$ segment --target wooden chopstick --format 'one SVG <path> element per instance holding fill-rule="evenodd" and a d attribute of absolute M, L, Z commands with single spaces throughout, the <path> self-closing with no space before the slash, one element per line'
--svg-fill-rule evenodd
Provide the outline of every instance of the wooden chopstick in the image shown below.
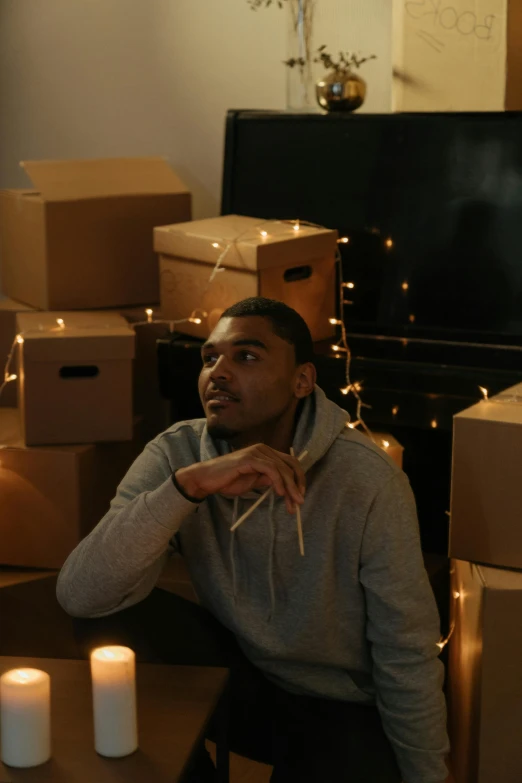
<path fill-rule="evenodd" d="M 272 487 L 269 487 L 255 502 L 234 524 L 230 529 L 230 532 L 234 532 L 250 515 L 267 497 L 272 490 Z M 304 555 L 304 544 L 302 534 L 302 528 L 300 510 L 299 506 L 296 506 L 298 530 L 301 554 Z M 301 462 L 306 456 L 308 452 L 306 450 L 297 458 Z M 292 456 L 296 456 L 292 447 L 290 451 Z"/>
<path fill-rule="evenodd" d="M 300 554 L 304 557 L 304 544 L 302 527 L 301 510 L 299 505 L 296 505 L 296 513 L 297 527 L 299 542 Z M 295 457 L 295 452 L 292 446 L 290 449 L 290 454 Z M 299 458 L 302 459 L 303 455 Z M 303 453 L 306 454 L 306 452 Z"/>

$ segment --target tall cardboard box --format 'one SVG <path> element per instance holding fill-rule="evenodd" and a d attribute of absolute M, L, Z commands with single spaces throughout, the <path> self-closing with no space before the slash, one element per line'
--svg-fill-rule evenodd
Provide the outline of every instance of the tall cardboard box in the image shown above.
<path fill-rule="evenodd" d="M 9 354 L 13 345 L 17 332 L 17 326 L 16 321 L 18 312 L 31 311 L 33 308 L 5 297 L 0 298 L 0 299 L 0 372 L 3 372 Z M 0 397 L 0 406 L 5 407 L 16 407 L 17 403 L 17 386 L 15 382 L 11 382 L 4 389 Z M 13 362 L 10 367 L 10 371 L 13 375 L 18 373 L 18 368 L 17 356 L 15 356 Z M 0 383 L 4 380 L 1 378 Z"/>
<path fill-rule="evenodd" d="M 452 769 L 456 783 L 519 783 L 522 779 L 522 573 L 480 566 L 461 561 L 452 561 L 452 620 L 455 625 L 449 648 L 449 676 L 448 701 L 450 738 L 452 749 Z"/>
<path fill-rule="evenodd" d="M 9 297 L 44 310 L 106 308 L 144 303 L 160 299 L 157 261 L 152 248 L 152 232 L 155 225 L 191 220 L 191 197 L 185 186 L 164 159 L 156 158 L 131 158 L 102 160 L 26 162 L 22 164 L 37 190 L 7 190 L 0 192 L 0 254 L 2 258 L 2 291 Z"/>
<path fill-rule="evenodd" d="M 132 365 L 134 354 L 135 334 L 123 317 L 112 313 L 79 312 L 18 313 L 18 331 L 24 337 L 20 349 L 19 374 L 19 395 L 25 445 L 84 443 L 131 440 L 133 436 Z"/>
<path fill-rule="evenodd" d="M 336 280 L 335 276 L 337 231 L 296 225 L 296 229 L 290 224 L 234 215 L 156 228 L 154 232 L 154 248 L 160 255 L 161 308 L 165 318 L 174 320 L 188 318 L 195 310 L 202 323 L 189 322 L 178 325 L 181 332 L 201 338 L 207 337 L 223 311 L 229 306 L 247 297 L 262 296 L 283 301 L 298 311 L 307 323 L 315 341 L 330 338 L 335 331 L 328 319 L 335 315 Z M 222 254 L 222 271 L 209 282 L 213 268 Z"/>
<path fill-rule="evenodd" d="M 447 0 L 393 0 L 393 58 L 394 76 L 392 92 L 392 110 L 406 112 L 485 111 L 522 110 L 522 5 L 519 0 L 467 0 L 463 2 L 451 2 Z"/>
<path fill-rule="evenodd" d="M 105 514 L 118 485 L 125 473 L 144 446 L 139 421 L 135 422 L 134 440 L 124 443 L 35 447 L 26 447 L 22 439 L 19 412 L 15 409 L 2 408 L 0 414 L 0 565 L 42 568 L 60 568 L 69 553 Z"/>
<path fill-rule="evenodd" d="M 497 566 L 522 569 L 522 383 L 488 400 L 484 400 L 454 416 L 453 455 L 449 557 Z"/>

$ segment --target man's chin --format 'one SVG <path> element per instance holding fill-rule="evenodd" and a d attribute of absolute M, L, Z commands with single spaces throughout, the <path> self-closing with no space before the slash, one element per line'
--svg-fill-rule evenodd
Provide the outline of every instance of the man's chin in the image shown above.
<path fill-rule="evenodd" d="M 216 421 L 209 421 L 207 418 L 207 429 L 209 434 L 215 439 L 229 441 L 237 437 L 240 433 L 239 431 L 228 426 L 223 423 Z"/>

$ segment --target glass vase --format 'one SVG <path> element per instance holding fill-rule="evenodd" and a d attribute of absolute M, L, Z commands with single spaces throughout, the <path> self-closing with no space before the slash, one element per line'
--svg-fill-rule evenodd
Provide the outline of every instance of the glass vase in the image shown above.
<path fill-rule="evenodd" d="M 316 10 L 317 0 L 286 0 L 288 20 L 287 69 L 287 110 L 294 112 L 305 112 L 318 111 L 315 95 L 314 72 L 313 62 L 314 52 L 314 18 Z"/>

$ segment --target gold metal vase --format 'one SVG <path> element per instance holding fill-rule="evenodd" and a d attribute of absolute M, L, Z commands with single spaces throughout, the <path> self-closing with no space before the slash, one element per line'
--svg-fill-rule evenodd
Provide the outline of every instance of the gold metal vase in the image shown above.
<path fill-rule="evenodd" d="M 351 71 L 332 71 L 316 83 L 316 96 L 319 106 L 328 112 L 349 112 L 354 111 L 363 105 L 366 95 L 367 87 L 364 79 Z"/>

